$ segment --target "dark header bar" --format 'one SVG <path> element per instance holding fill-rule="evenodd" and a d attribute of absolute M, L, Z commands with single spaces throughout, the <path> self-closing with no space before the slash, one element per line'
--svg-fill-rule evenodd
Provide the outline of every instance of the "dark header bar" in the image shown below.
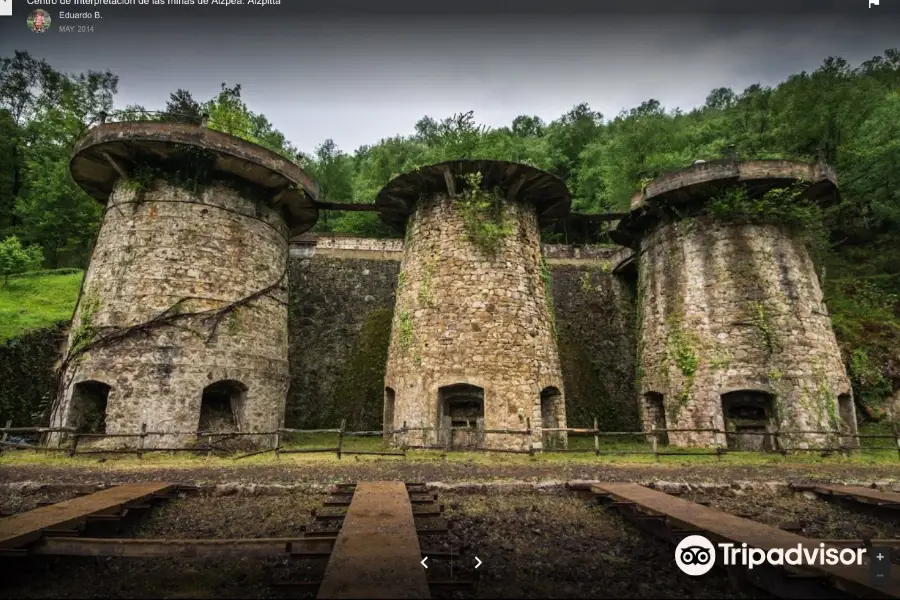
<path fill-rule="evenodd" d="M 13 16 L 26 17 L 33 9 L 42 8 L 54 16 L 60 11 L 82 12 L 99 11 L 103 17 L 180 18 L 250 18 L 261 16 L 280 18 L 351 15 L 420 16 L 429 15 L 505 15 L 512 18 L 527 15 L 620 15 L 633 14 L 666 16 L 670 15 L 737 16 L 741 15 L 770 16 L 787 15 L 816 17 L 824 15 L 873 16 L 900 13 L 900 0 L 516 0 L 457 0 L 451 3 L 416 0 L 318 0 L 314 1 L 300 0 L 0 0 L 13 3 Z"/>

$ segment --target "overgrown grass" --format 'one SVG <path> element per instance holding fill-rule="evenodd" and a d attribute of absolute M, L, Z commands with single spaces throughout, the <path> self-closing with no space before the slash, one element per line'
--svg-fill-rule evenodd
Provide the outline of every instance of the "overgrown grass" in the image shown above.
<path fill-rule="evenodd" d="M 72 316 L 83 274 L 79 271 L 71 273 L 30 274 L 26 276 L 11 278 L 7 286 L 0 286 L 0 342 L 19 335 L 29 330 L 51 326 L 61 321 L 68 321 Z"/>
<path fill-rule="evenodd" d="M 660 456 L 658 464 L 652 454 L 628 454 L 632 452 L 648 452 L 652 446 L 639 438 L 622 440 L 621 436 L 601 438 L 599 457 L 594 454 L 593 436 L 571 436 L 569 446 L 574 452 L 558 453 L 546 452 L 533 455 L 481 452 L 408 451 L 406 456 L 389 457 L 345 454 L 340 461 L 460 462 L 486 465 L 569 464 L 605 464 L 685 467 L 718 464 L 724 467 L 831 465 L 896 466 L 900 474 L 900 458 L 895 442 L 891 440 L 863 440 L 863 445 L 872 447 L 847 455 L 837 453 L 823 455 L 819 452 L 797 452 L 783 456 L 775 453 L 729 452 L 720 457 L 706 454 L 710 450 L 659 447 L 660 452 L 675 451 L 683 454 L 676 456 Z M 338 434 L 292 434 L 282 440 L 282 449 L 328 449 L 332 451 L 317 453 L 283 454 L 277 460 L 272 452 L 235 460 L 240 454 L 206 457 L 206 453 L 147 453 L 140 459 L 133 455 L 105 455 L 106 461 L 98 466 L 98 455 L 69 457 L 63 453 L 51 453 L 16 450 L 3 452 L 0 456 L 0 465 L 13 467 L 17 465 L 35 465 L 59 467 L 71 466 L 90 467 L 100 470 L 112 469 L 169 468 L 176 469 L 299 465 L 337 464 Z M 384 448 L 381 437 L 354 437 L 346 436 L 343 445 L 343 453 L 397 451 Z M 863 426 L 859 433 L 892 435 L 888 427 L 876 424 Z"/>

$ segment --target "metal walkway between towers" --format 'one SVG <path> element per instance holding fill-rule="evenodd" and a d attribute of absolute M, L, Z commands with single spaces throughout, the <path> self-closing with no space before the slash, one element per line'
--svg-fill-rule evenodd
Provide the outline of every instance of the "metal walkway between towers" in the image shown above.
<path fill-rule="evenodd" d="M 409 492 L 403 482 L 361 482 L 356 485 L 342 526 L 335 542 L 317 598 L 322 599 L 367 598 L 416 598 L 427 599 L 431 597 L 425 570 L 421 564 L 422 558 Z"/>

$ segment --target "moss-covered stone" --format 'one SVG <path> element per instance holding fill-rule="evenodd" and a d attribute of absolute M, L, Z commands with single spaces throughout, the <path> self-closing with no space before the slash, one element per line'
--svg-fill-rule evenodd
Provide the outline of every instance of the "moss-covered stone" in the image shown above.
<path fill-rule="evenodd" d="M 0 387 L 0 424 L 4 424 L 9 420 L 16 426 L 42 425 L 46 416 L 45 412 L 54 393 L 55 373 L 55 362 L 59 360 L 66 334 L 66 323 L 60 323 L 55 326 L 34 330 L 5 341 L 0 347 L 0 379 L 3 383 Z"/>
<path fill-rule="evenodd" d="M 569 265 L 557 264 L 551 266 L 553 300 L 557 322 L 559 351 L 566 396 L 566 413 L 571 427 L 591 427 L 595 417 L 602 430 L 638 430 L 639 422 L 634 383 L 635 369 L 634 293 L 631 284 L 625 279 L 613 274 L 601 264 Z"/>
<path fill-rule="evenodd" d="M 395 286 L 398 282 L 399 262 L 390 260 L 346 259 L 317 255 L 310 258 L 291 258 L 289 265 L 290 291 L 289 332 L 291 385 L 288 394 L 285 422 L 288 427 L 304 428 L 337 427 L 343 418 L 365 429 L 380 427 L 383 389 L 379 390 L 377 411 L 367 407 L 375 375 L 368 371 L 351 385 L 345 382 L 355 368 L 379 367 L 373 363 L 378 345 L 378 324 L 393 312 Z M 384 359 L 380 364 L 381 374 L 376 378 L 383 379 Z M 390 327 L 389 323 L 384 343 L 389 339 Z"/>
<path fill-rule="evenodd" d="M 331 417 L 327 421 L 338 422 L 342 419 L 347 419 L 347 427 L 352 430 L 376 429 L 381 426 L 383 408 L 385 367 L 390 336 L 393 311 L 386 308 L 380 308 L 371 313 L 362 327 L 356 343 L 344 368 L 332 403 L 330 403 Z"/>

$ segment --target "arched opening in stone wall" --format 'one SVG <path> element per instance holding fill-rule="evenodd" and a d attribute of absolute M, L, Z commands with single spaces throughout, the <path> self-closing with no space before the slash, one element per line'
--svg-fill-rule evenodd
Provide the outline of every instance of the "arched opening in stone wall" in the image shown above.
<path fill-rule="evenodd" d="M 480 431 L 484 429 L 484 391 L 481 387 L 469 384 L 461 383 L 441 387 L 438 391 L 440 426 L 442 433 L 440 442 L 444 444 L 449 443 L 451 447 L 478 447 L 483 444 L 484 434 Z"/>
<path fill-rule="evenodd" d="M 201 404 L 198 429 L 202 431 L 215 432 L 232 432 L 240 430 L 240 417 L 242 413 L 246 397 L 247 387 L 242 382 L 231 380 L 221 380 L 208 386 L 203 390 Z"/>
<path fill-rule="evenodd" d="M 774 397 L 769 393 L 753 390 L 740 390 L 722 394 L 723 415 L 726 427 L 726 441 L 728 449 L 756 451 L 774 449 L 773 435 L 774 431 Z"/>
<path fill-rule="evenodd" d="M 564 410 L 562 394 L 558 388 L 551 386 L 541 391 L 540 397 L 542 428 L 544 429 L 561 428 L 563 410 Z M 543 434 L 543 440 L 544 448 L 551 449 L 565 447 L 565 437 L 562 432 L 545 432 Z"/>
<path fill-rule="evenodd" d="M 384 394 L 383 428 L 383 438 L 386 443 L 392 442 L 393 434 L 389 433 L 391 431 L 395 428 L 394 420 L 395 416 L 395 391 L 390 387 L 385 387 Z"/>
<path fill-rule="evenodd" d="M 857 422 L 853 400 L 850 394 L 840 394 L 838 397 L 838 411 L 841 423 L 843 433 L 848 434 L 843 437 L 843 445 L 850 447 L 859 447 L 859 439 L 855 437 L 858 432 Z"/>
<path fill-rule="evenodd" d="M 73 428 L 82 433 L 106 433 L 106 415 L 108 399 L 111 389 L 109 385 L 99 381 L 87 380 L 74 385 L 68 419 L 68 426 Z"/>
<path fill-rule="evenodd" d="M 651 429 L 662 430 L 667 429 L 666 416 L 664 402 L 664 394 L 650 391 L 644 394 L 643 399 L 644 427 L 648 433 Z M 668 444 L 668 433 L 664 432 L 657 434 L 657 442 L 663 444 Z"/>

